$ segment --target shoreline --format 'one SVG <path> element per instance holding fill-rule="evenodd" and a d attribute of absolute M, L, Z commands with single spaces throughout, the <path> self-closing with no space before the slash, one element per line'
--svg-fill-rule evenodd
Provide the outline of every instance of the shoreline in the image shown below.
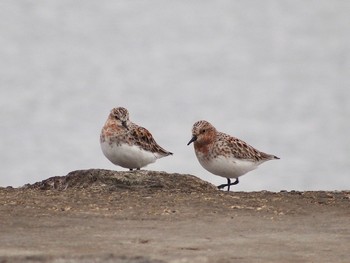
<path fill-rule="evenodd" d="M 18 188 L 0 188 L 0 262 L 121 262 L 125 263 L 154 262 L 258 262 L 292 262 L 319 261 L 346 262 L 350 256 L 349 240 L 350 234 L 350 191 L 290 191 L 270 192 L 266 191 L 250 192 L 218 191 L 216 187 L 192 175 L 172 174 L 149 171 L 125 172 L 93 169 L 72 172 L 65 176 L 49 178 L 37 183 Z"/>

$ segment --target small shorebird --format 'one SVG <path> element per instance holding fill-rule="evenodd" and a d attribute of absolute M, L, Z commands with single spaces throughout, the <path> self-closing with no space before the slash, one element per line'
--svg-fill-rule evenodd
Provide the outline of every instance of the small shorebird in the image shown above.
<path fill-rule="evenodd" d="M 217 131 L 215 127 L 205 120 L 201 120 L 196 122 L 193 126 L 192 131 L 192 138 L 187 145 L 194 143 L 195 153 L 200 164 L 208 171 L 216 175 L 227 178 L 227 184 L 218 185 L 218 188 L 221 189 L 227 186 L 227 191 L 229 191 L 231 185 L 235 185 L 239 183 L 238 177 L 242 176 L 248 172 L 257 168 L 261 164 L 268 160 L 279 159 L 279 158 L 273 155 L 262 152 L 254 148 L 245 142 L 239 139 L 221 132 Z M 230 178 L 235 178 L 236 180 L 232 183 Z"/>
<path fill-rule="evenodd" d="M 102 129 L 100 136 L 100 143 L 103 154 L 114 164 L 131 170 L 135 169 L 139 170 L 143 167 L 154 162 L 158 159 L 172 154 L 171 152 L 167 151 L 158 145 L 150 132 L 146 129 L 137 125 L 129 120 L 129 115 L 128 110 L 122 107 L 112 109 Z"/>

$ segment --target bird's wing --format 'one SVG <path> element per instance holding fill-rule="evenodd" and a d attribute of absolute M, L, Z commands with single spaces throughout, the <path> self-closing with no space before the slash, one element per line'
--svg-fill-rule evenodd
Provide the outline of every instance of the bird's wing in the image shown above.
<path fill-rule="evenodd" d="M 224 141 L 226 145 L 234 156 L 239 159 L 243 159 L 257 161 L 262 161 L 266 160 L 271 159 L 270 155 L 265 153 L 261 152 L 245 142 L 239 139 L 229 135 L 225 134 L 224 135 L 225 139 Z"/>
<path fill-rule="evenodd" d="M 130 133 L 130 138 L 133 142 L 134 144 L 147 151 L 154 152 L 152 153 L 157 153 L 164 156 L 172 154 L 172 153 L 167 151 L 157 144 L 152 135 L 147 129 L 136 125 L 132 125 L 134 126 L 130 129 L 129 135 Z"/>

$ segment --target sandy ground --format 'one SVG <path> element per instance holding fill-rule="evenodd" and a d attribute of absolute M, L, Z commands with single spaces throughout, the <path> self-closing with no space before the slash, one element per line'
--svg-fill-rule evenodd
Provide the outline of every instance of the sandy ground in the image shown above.
<path fill-rule="evenodd" d="M 334 192 L 234 192 L 218 191 L 216 187 L 193 176 L 148 171 L 126 172 L 116 172 L 105 170 L 86 170 L 72 172 L 66 176 L 50 178 L 42 182 L 20 188 L 0 188 L 0 262 L 117 262 L 130 263 L 163 262 L 302 262 L 350 262 L 350 191 Z"/>

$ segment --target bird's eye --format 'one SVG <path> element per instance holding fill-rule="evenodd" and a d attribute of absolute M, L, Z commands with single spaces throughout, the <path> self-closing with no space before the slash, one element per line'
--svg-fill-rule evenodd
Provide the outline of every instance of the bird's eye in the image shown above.
<path fill-rule="evenodd" d="M 203 129 L 201 131 L 202 134 L 206 132 L 205 131 L 207 130 Z"/>

